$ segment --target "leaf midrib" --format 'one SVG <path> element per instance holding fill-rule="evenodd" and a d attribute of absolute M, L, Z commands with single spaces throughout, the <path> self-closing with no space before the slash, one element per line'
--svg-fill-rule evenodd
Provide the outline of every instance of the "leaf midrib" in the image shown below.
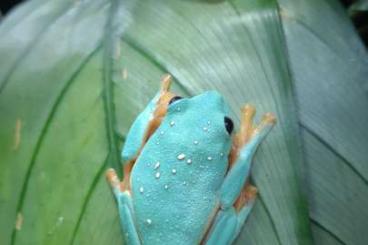
<path fill-rule="evenodd" d="M 82 205 L 80 214 L 79 214 L 77 222 L 74 228 L 70 242 L 71 245 L 75 243 L 78 232 L 80 226 L 90 200 L 101 176 L 104 172 L 107 166 L 114 167 L 120 169 L 120 157 L 118 146 L 119 135 L 115 134 L 116 124 L 115 109 L 114 104 L 112 76 L 113 68 L 113 63 L 112 56 L 113 58 L 114 36 L 113 28 L 114 18 L 118 9 L 118 3 L 116 0 L 112 0 L 108 18 L 105 29 L 105 39 L 103 43 L 104 47 L 102 79 L 103 87 L 103 93 L 102 97 L 104 106 L 106 134 L 109 149 L 108 154 L 104 162 L 95 176 Z"/>
<path fill-rule="evenodd" d="M 115 42 L 116 37 L 114 37 L 115 33 L 113 28 L 114 26 L 114 17 L 117 16 L 117 12 L 119 9 L 119 2 L 115 0 L 111 0 L 111 5 L 108 19 L 106 24 L 104 45 L 103 66 L 102 83 L 103 81 L 103 100 L 105 115 L 105 122 L 108 144 L 109 149 L 108 158 L 108 165 L 117 169 L 120 169 L 120 155 L 118 147 L 118 137 L 115 132 L 116 126 L 115 108 L 114 104 L 113 85 L 112 81 L 113 63 L 114 40 Z"/>

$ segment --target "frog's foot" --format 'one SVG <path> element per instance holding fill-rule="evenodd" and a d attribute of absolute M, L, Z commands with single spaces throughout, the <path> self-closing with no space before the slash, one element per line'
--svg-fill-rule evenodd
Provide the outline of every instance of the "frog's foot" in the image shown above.
<path fill-rule="evenodd" d="M 270 113 L 266 113 L 263 117 L 260 123 L 256 126 L 253 122 L 254 116 L 256 111 L 254 106 L 247 104 L 241 109 L 241 123 L 239 132 L 233 137 L 233 142 L 231 151 L 229 159 L 230 169 L 238 158 L 241 151 L 248 142 L 249 144 L 252 139 L 258 142 L 262 140 L 267 134 L 275 123 L 276 121 L 274 115 Z"/>
<path fill-rule="evenodd" d="M 106 171 L 106 178 L 110 185 L 116 198 L 118 198 L 120 193 L 121 193 L 121 183 L 114 169 L 111 168 Z"/>

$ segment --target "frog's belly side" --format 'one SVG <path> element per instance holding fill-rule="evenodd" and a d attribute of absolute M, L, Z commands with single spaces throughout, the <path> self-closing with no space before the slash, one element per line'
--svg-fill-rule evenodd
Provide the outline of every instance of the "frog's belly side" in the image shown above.
<path fill-rule="evenodd" d="M 223 173 L 212 173 L 201 168 L 200 164 L 194 163 L 187 167 L 186 162 L 178 164 L 160 162 L 160 166 L 155 169 L 156 163 L 142 163 L 135 166 L 132 173 L 132 195 L 137 227 L 141 238 L 144 244 L 196 244 L 200 241 L 213 214 L 216 209 L 217 203 L 216 191 L 223 178 Z"/>

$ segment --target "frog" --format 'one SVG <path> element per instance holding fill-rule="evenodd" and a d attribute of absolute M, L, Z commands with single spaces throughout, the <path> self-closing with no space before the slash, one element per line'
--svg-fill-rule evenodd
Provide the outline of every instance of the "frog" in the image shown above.
<path fill-rule="evenodd" d="M 259 146 L 276 122 L 275 116 L 271 113 L 265 113 L 258 125 L 254 124 L 255 107 L 247 104 L 241 108 L 241 122 L 238 132 L 234 133 L 234 123 L 229 116 L 230 110 L 221 94 L 216 91 L 207 91 L 189 98 L 184 98 L 170 91 L 171 76 L 167 75 L 162 78 L 160 90 L 137 117 L 128 132 L 121 155 L 122 159 L 122 181 L 113 167 L 107 170 L 106 176 L 116 200 L 124 239 L 127 244 L 138 245 L 174 244 L 181 245 L 203 244 L 212 245 L 232 244 L 238 236 L 254 205 L 258 190 L 250 181 L 250 172 L 253 158 Z"/>

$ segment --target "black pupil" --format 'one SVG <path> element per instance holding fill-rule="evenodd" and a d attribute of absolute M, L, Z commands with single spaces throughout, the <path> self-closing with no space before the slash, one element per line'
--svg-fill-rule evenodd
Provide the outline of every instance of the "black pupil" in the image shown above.
<path fill-rule="evenodd" d="M 224 119 L 225 127 L 228 133 L 231 134 L 233 130 L 234 126 L 232 120 L 230 118 L 226 117 Z"/>
<path fill-rule="evenodd" d="M 172 98 L 171 99 L 169 102 L 169 104 L 171 104 L 176 101 L 182 99 L 182 97 L 180 96 L 175 96 Z"/>

